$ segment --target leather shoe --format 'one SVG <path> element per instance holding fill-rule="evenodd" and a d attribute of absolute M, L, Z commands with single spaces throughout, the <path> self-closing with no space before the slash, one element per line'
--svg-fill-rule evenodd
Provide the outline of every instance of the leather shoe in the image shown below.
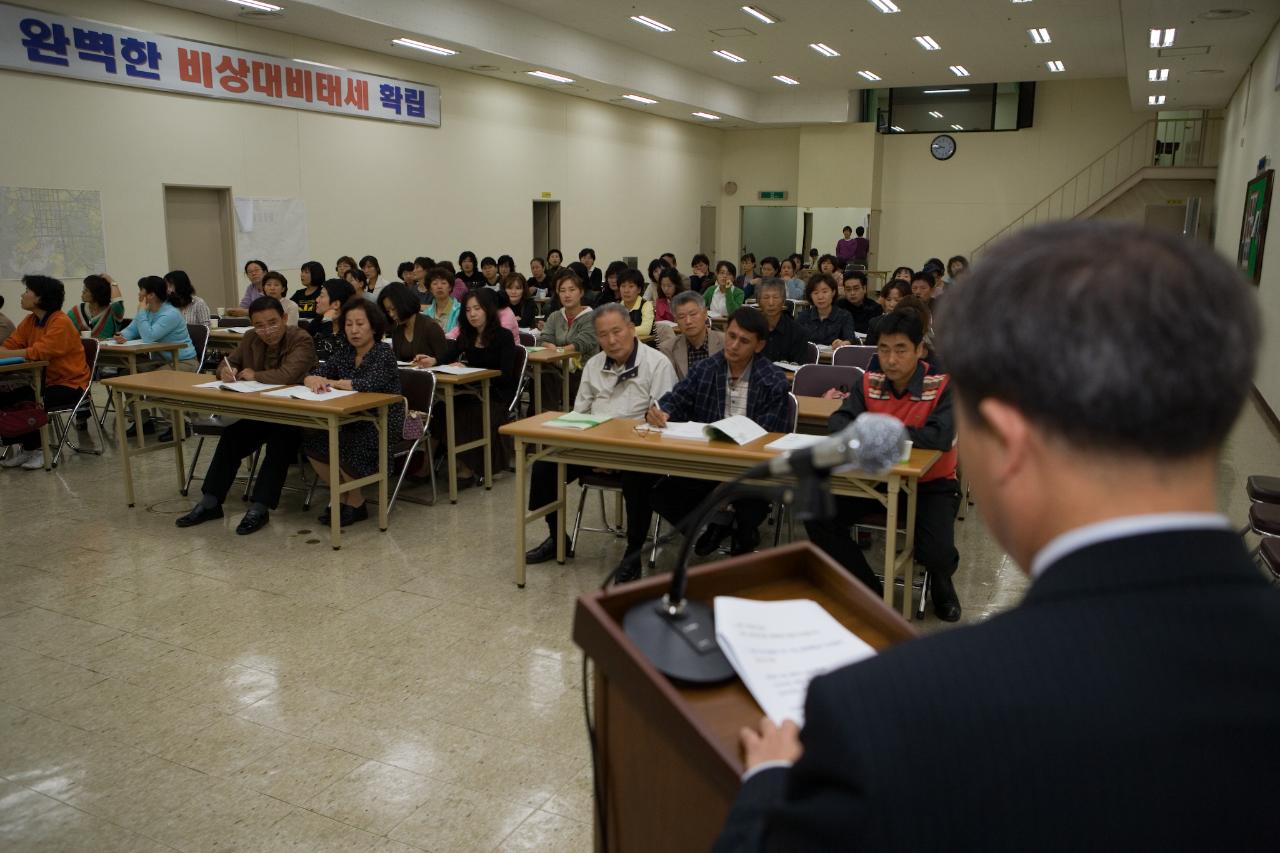
<path fill-rule="evenodd" d="M 358 522 L 369 519 L 367 503 L 363 503 L 358 506 L 353 507 L 349 505 L 342 504 L 340 508 L 340 527 L 346 527 Z"/>
<path fill-rule="evenodd" d="M 746 530 L 739 528 L 735 528 L 730 547 L 730 557 L 754 552 L 760 544 L 760 536 L 757 529 Z"/>
<path fill-rule="evenodd" d="M 250 509 L 246 512 L 237 526 L 235 532 L 239 535 L 247 535 L 255 532 L 266 526 L 269 520 L 269 512 Z"/>
<path fill-rule="evenodd" d="M 143 435 L 149 435 L 154 434 L 156 429 L 154 419 L 148 418 L 143 421 Z M 137 425 L 136 423 L 129 426 L 126 432 L 126 437 L 134 439 L 137 435 Z"/>
<path fill-rule="evenodd" d="M 526 564 L 534 564 L 546 562 L 556 558 L 556 544 L 553 536 L 548 536 L 544 541 L 534 548 L 526 552 L 525 557 Z M 574 554 L 572 546 L 566 541 L 565 552 L 567 558 L 572 558 Z"/>
<path fill-rule="evenodd" d="M 930 575 L 930 593 L 932 597 L 935 615 L 944 622 L 955 622 L 960 619 L 962 610 L 951 576 Z"/>
<path fill-rule="evenodd" d="M 640 567 L 642 558 L 640 554 L 627 554 L 620 562 L 615 570 L 613 582 L 616 585 L 640 580 L 642 576 Z"/>
<path fill-rule="evenodd" d="M 221 504 L 210 509 L 198 503 L 189 513 L 175 520 L 175 525 L 180 528 L 186 528 L 198 525 L 208 521 L 223 518 L 224 514 Z"/>
<path fill-rule="evenodd" d="M 725 525 L 715 523 L 711 523 L 695 543 L 694 551 L 697 556 L 706 556 L 717 550 L 723 541 L 731 533 L 731 528 Z"/>

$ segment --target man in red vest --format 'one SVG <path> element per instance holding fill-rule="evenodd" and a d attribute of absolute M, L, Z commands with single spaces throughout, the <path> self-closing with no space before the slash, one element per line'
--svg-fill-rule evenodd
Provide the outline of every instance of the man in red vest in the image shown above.
<path fill-rule="evenodd" d="M 947 622 L 958 621 L 962 609 L 951 578 L 960 560 L 954 544 L 954 524 L 959 498 L 956 476 L 955 424 L 948 375 L 932 371 L 925 360 L 924 331 L 919 315 L 911 311 L 896 311 L 880 319 L 878 348 L 879 370 L 868 370 L 827 424 L 830 433 L 838 432 L 865 411 L 892 415 L 904 423 L 914 447 L 944 451 L 942 456 L 919 481 L 915 535 L 915 559 L 928 570 L 935 615 Z M 810 540 L 874 590 L 881 593 L 882 586 L 858 545 L 850 538 L 849 529 L 858 519 L 884 511 L 881 504 L 870 498 L 838 498 L 836 518 L 805 523 Z M 905 515 L 905 494 L 900 512 Z"/>

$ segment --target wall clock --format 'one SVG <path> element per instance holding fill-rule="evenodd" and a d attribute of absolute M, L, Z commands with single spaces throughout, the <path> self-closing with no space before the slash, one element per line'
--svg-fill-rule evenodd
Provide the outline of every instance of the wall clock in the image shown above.
<path fill-rule="evenodd" d="M 956 143 L 953 137 L 949 135 L 943 134 L 933 138 L 930 147 L 930 151 L 933 157 L 941 162 L 950 159 L 956 152 Z"/>

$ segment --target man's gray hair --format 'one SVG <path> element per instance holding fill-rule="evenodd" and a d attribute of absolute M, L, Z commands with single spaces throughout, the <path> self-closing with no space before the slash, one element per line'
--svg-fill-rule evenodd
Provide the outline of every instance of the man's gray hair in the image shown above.
<path fill-rule="evenodd" d="M 593 315 L 592 319 L 593 323 L 598 323 L 601 319 L 609 316 L 615 314 L 621 317 L 629 324 L 633 324 L 630 314 L 621 303 L 611 302 L 599 306 L 593 309 Z"/>
<path fill-rule="evenodd" d="M 767 289 L 777 289 L 785 299 L 786 295 L 786 285 L 783 279 L 779 277 L 763 277 L 760 282 L 756 287 L 757 294 Z"/>
<path fill-rule="evenodd" d="M 689 304 L 695 304 L 705 310 L 706 306 L 703 296 L 693 291 L 683 291 L 675 295 L 672 300 L 671 309 L 673 313 L 683 306 Z"/>

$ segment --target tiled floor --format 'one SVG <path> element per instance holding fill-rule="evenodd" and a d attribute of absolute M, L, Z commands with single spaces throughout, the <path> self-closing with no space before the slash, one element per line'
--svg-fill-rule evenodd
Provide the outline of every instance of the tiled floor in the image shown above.
<path fill-rule="evenodd" d="M 0 849 L 30 851 L 279 850 L 590 850 L 590 774 L 581 714 L 580 657 L 569 637 L 574 595 L 593 588 L 621 553 L 617 540 L 585 533 L 576 562 L 532 568 L 524 591 L 511 581 L 514 500 L 512 478 L 501 477 L 492 492 L 465 491 L 456 507 L 401 505 L 385 535 L 368 522 L 348 530 L 339 553 L 292 493 L 267 530 L 246 538 L 233 535 L 239 503 L 224 521 L 181 532 L 171 522 L 188 504 L 175 495 L 171 457 L 161 454 L 138 460 L 139 508 L 124 507 L 117 457 L 74 456 L 55 472 L 0 471 L 4 507 L 0 567 Z M 975 508 L 956 530 L 963 559 L 958 585 L 969 622 L 1017 603 L 1027 582 L 987 535 Z M 1243 478 L 1252 472 L 1280 473 L 1277 438 L 1251 404 L 1231 440 L 1223 465 L 1223 506 L 1235 520 L 1244 517 Z"/>

